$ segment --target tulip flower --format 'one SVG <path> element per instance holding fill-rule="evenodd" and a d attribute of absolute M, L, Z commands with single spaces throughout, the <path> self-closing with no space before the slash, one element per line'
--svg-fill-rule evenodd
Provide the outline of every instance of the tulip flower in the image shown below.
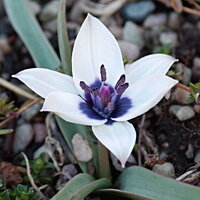
<path fill-rule="evenodd" d="M 39 95 L 45 99 L 42 111 L 46 111 L 53 112 L 65 120 L 74 123 L 92 126 L 93 132 L 97 139 L 115 155 L 124 167 L 126 162 L 132 151 L 136 141 L 136 132 L 132 124 L 127 121 L 140 115 L 146 112 L 158 103 L 163 97 L 177 82 L 177 81 L 165 75 L 169 68 L 177 60 L 169 55 L 159 54 L 154 54 L 143 57 L 124 69 L 122 55 L 119 46 L 115 38 L 103 24 L 96 18 L 88 14 L 81 27 L 75 42 L 72 54 L 72 67 L 73 77 L 57 72 L 46 69 L 41 69 L 37 68 L 24 70 L 13 76 L 19 79 Z"/>

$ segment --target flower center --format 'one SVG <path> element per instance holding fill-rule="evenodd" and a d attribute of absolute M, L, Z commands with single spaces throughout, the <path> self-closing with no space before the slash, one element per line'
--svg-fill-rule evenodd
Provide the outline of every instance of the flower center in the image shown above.
<path fill-rule="evenodd" d="M 117 105 L 124 91 L 128 88 L 129 84 L 125 82 L 125 76 L 123 73 L 115 85 L 115 87 L 113 87 L 107 83 L 106 84 L 107 77 L 106 70 L 103 64 L 100 68 L 101 79 L 100 84 L 96 87 L 93 86 L 95 85 L 89 86 L 85 83 L 86 82 L 80 81 L 80 86 L 85 92 L 86 96 L 85 100 L 88 105 L 99 115 L 102 117 L 107 119 L 110 118 L 113 113 L 117 107 Z"/>

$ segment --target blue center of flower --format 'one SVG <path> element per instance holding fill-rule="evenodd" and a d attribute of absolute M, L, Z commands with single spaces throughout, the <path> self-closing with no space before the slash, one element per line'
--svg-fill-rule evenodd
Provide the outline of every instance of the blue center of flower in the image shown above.
<path fill-rule="evenodd" d="M 106 70 L 103 64 L 100 68 L 101 80 L 97 80 L 95 83 L 90 86 L 88 86 L 85 82 L 81 81 L 80 83 L 80 87 L 85 91 L 85 103 L 80 103 L 80 107 L 83 112 L 84 113 L 91 118 L 99 119 L 98 118 L 98 117 L 106 119 L 108 119 L 112 117 L 118 117 L 126 113 L 128 110 L 132 105 L 131 101 L 129 98 L 125 97 L 121 98 L 121 96 L 126 89 L 128 88 L 129 84 L 125 82 L 125 77 L 124 73 L 119 79 L 114 87 L 113 87 L 107 83 L 106 82 L 107 77 Z M 94 112 L 91 111 L 92 108 Z M 97 114 L 98 116 L 95 115 Z"/>

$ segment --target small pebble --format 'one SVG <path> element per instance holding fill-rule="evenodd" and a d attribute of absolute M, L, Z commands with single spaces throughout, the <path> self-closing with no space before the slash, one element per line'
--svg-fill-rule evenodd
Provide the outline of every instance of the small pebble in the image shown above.
<path fill-rule="evenodd" d="M 47 135 L 47 131 L 46 126 L 44 123 L 34 123 L 33 126 L 35 135 L 34 139 L 36 143 L 40 143 L 43 142 Z"/>
<path fill-rule="evenodd" d="M 159 13 L 157 14 L 152 14 L 148 16 L 145 20 L 143 24 L 143 26 L 147 28 L 151 28 L 159 26 L 165 26 L 167 22 L 167 15 L 164 13 Z"/>
<path fill-rule="evenodd" d="M 183 72 L 183 76 L 182 80 L 183 84 L 188 85 L 191 81 L 192 74 L 192 70 L 189 68 L 185 66 L 184 67 Z"/>
<path fill-rule="evenodd" d="M 192 24 L 188 22 L 186 22 L 182 25 L 182 29 L 185 30 L 194 30 L 195 28 L 196 27 Z"/>
<path fill-rule="evenodd" d="M 33 128 L 32 128 L 31 124 L 27 123 L 26 123 L 24 124 L 23 124 L 17 127 L 15 133 L 14 141 L 13 145 L 13 149 L 14 153 L 17 153 L 24 150 L 29 144 L 33 138 L 34 134 Z"/>
<path fill-rule="evenodd" d="M 193 61 L 192 74 L 192 80 L 196 82 L 198 82 L 200 79 L 200 57 L 195 57 Z"/>
<path fill-rule="evenodd" d="M 119 40 L 118 43 L 119 45 L 123 56 L 128 58 L 130 60 L 134 60 L 138 58 L 140 53 L 140 50 L 138 46 L 129 42 L 121 40 Z"/>
<path fill-rule="evenodd" d="M 32 120 L 35 116 L 35 115 L 39 113 L 41 108 L 42 108 L 42 104 L 38 103 L 39 104 L 36 104 L 29 108 L 24 112 L 22 114 L 22 118 L 26 120 L 27 121 L 28 121 Z"/>
<path fill-rule="evenodd" d="M 174 92 L 173 94 L 173 98 L 175 99 L 177 103 L 184 104 L 189 104 L 188 99 L 190 95 L 190 92 L 187 91 L 181 88 L 179 88 L 177 87 Z"/>
<path fill-rule="evenodd" d="M 192 144 L 189 144 L 188 147 L 187 152 L 186 150 L 186 154 L 185 152 L 187 158 L 190 159 L 194 158 L 194 149 Z"/>
<path fill-rule="evenodd" d="M 2 54 L 6 54 L 11 53 L 12 49 L 8 42 L 8 39 L 4 37 L 1 37 L 0 40 L 0 51 Z"/>
<path fill-rule="evenodd" d="M 39 4 L 35 1 L 29 1 L 31 10 L 32 10 L 34 15 L 38 15 L 41 11 L 41 8 Z"/>
<path fill-rule="evenodd" d="M 200 105 L 194 105 L 194 111 L 199 114 L 200 114 Z"/>
<path fill-rule="evenodd" d="M 154 2 L 150 0 L 146 1 L 147 0 L 142 0 L 140 1 L 128 3 L 121 9 L 121 13 L 124 19 L 125 18 L 127 20 L 131 20 L 136 22 L 140 22 L 144 20 L 147 16 L 155 10 L 155 6 Z"/>
<path fill-rule="evenodd" d="M 109 29 L 111 32 L 115 37 L 115 38 L 120 39 L 122 38 L 123 32 L 122 28 L 117 25 L 112 24 L 112 25 L 109 26 Z"/>
<path fill-rule="evenodd" d="M 40 147 L 35 151 L 33 155 L 34 159 L 38 158 L 42 153 L 46 153 L 46 149 L 45 145 L 43 145 Z"/>
<path fill-rule="evenodd" d="M 125 24 L 124 28 L 123 29 L 123 35 L 122 39 L 126 41 L 130 42 L 136 45 L 141 49 L 144 47 L 144 43 L 143 39 L 141 35 L 141 33 L 138 26 L 134 23 L 130 21 L 127 21 Z"/>
<path fill-rule="evenodd" d="M 55 33 L 57 30 L 57 20 L 55 19 L 53 20 L 52 20 L 44 24 L 43 27 L 45 31 L 50 31 L 51 33 Z"/>
<path fill-rule="evenodd" d="M 77 160 L 81 162 L 87 162 L 91 160 L 93 156 L 93 153 L 88 143 L 88 141 L 84 139 L 81 135 L 77 134 L 75 134 L 72 140 L 72 142 L 74 154 Z"/>
<path fill-rule="evenodd" d="M 57 0 L 53 0 L 55 1 L 50 1 L 49 3 L 45 5 L 41 12 L 39 17 L 41 21 L 45 22 L 50 21 L 56 18 L 57 16 L 58 9 L 59 3 L 59 1 Z"/>
<path fill-rule="evenodd" d="M 178 40 L 177 35 L 175 32 L 163 32 L 162 34 L 161 32 L 159 39 L 161 44 L 164 45 L 170 44 L 171 45 L 174 47 L 178 44 Z"/>
<path fill-rule="evenodd" d="M 171 163 L 167 162 L 163 163 L 165 164 L 158 164 L 154 165 L 152 171 L 154 171 L 154 172 L 167 177 L 174 178 L 175 176 L 175 172 L 174 167 Z"/>
<path fill-rule="evenodd" d="M 63 165 L 62 171 L 65 176 L 63 177 L 65 180 L 69 180 L 75 176 L 78 172 L 76 168 L 73 164 L 68 164 L 64 166 Z"/>
<path fill-rule="evenodd" d="M 169 113 L 174 114 L 172 115 L 176 115 L 179 110 L 181 107 L 180 105 L 171 105 L 169 108 Z"/>
<path fill-rule="evenodd" d="M 195 155 L 194 161 L 195 163 L 199 163 L 200 161 L 200 150 L 198 150 Z"/>
<path fill-rule="evenodd" d="M 177 111 L 176 116 L 177 117 L 179 121 L 185 121 L 190 119 L 194 117 L 195 116 L 195 112 L 194 111 L 191 107 L 187 106 L 184 106 L 182 107 Z"/>
<path fill-rule="evenodd" d="M 171 12 L 168 17 L 168 24 L 169 28 L 174 29 L 176 29 L 180 28 L 181 24 L 181 15 L 175 12 Z"/>

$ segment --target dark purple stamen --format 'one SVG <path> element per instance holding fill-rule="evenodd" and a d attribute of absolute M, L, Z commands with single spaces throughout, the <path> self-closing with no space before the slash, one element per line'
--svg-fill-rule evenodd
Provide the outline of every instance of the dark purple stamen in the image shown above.
<path fill-rule="evenodd" d="M 131 102 L 132 101 L 127 98 L 123 98 L 122 97 L 123 101 L 121 100 L 121 96 L 126 89 L 128 88 L 129 84 L 125 82 L 125 74 L 121 75 L 114 88 L 112 86 L 105 82 L 107 78 L 106 75 L 106 70 L 103 64 L 100 68 L 101 77 L 101 81 L 98 81 L 99 84 L 93 84 L 89 87 L 85 82 L 81 81 L 80 83 L 80 87 L 85 91 L 85 101 L 91 109 L 101 117 L 108 119 L 109 119 L 113 116 L 120 115 L 126 113 L 127 111 L 131 106 Z M 86 108 L 82 103 L 80 107 L 87 116 Z M 89 114 L 88 115 L 91 119 L 91 111 Z"/>
<path fill-rule="evenodd" d="M 106 75 L 106 70 L 104 65 L 101 65 L 100 71 L 101 77 L 101 81 L 104 82 L 105 82 L 107 78 Z"/>
<path fill-rule="evenodd" d="M 92 90 L 85 82 L 81 81 L 80 82 L 80 87 L 87 93 L 91 93 L 92 91 Z"/>
<path fill-rule="evenodd" d="M 122 75 L 121 76 L 115 86 L 115 90 L 116 89 L 121 85 L 125 83 L 125 75 L 124 74 Z"/>
<path fill-rule="evenodd" d="M 123 92 L 128 88 L 129 84 L 128 83 L 124 83 L 123 85 L 118 86 L 117 90 L 116 91 L 118 95 L 122 95 Z"/>

